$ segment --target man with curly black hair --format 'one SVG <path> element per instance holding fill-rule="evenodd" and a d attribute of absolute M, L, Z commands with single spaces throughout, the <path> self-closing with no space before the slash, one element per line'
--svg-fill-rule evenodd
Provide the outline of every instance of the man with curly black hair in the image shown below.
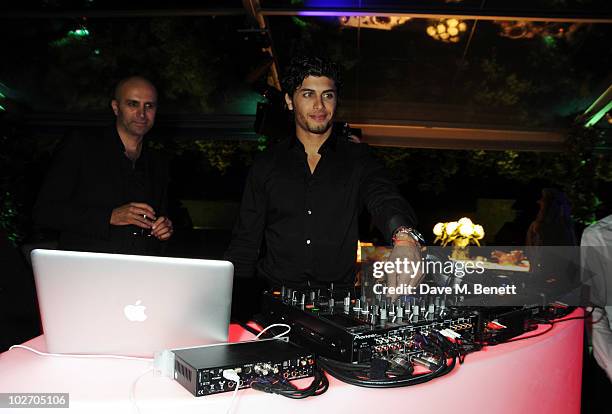
<path fill-rule="evenodd" d="M 233 262 L 237 279 L 251 277 L 256 273 L 265 278 L 271 286 L 306 287 L 327 286 L 331 283 L 348 286 L 354 284 L 359 211 L 365 206 L 372 215 L 378 227 L 387 239 L 396 241 L 394 255 L 420 260 L 419 244 L 413 230 L 416 220 L 413 211 L 386 175 L 382 166 L 372 158 L 366 145 L 353 143 L 333 129 L 333 119 L 336 112 L 341 81 L 338 66 L 334 63 L 318 57 L 301 57 L 291 61 L 282 82 L 287 107 L 294 115 L 295 133 L 271 148 L 255 161 L 248 177 L 238 218 L 226 257 Z M 388 280 L 388 284 L 393 285 L 399 282 L 417 283 L 422 275 L 406 281 Z"/>

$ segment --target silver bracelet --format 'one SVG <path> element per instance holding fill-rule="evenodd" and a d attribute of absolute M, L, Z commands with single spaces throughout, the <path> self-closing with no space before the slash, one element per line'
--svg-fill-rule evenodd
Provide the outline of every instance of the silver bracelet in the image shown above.
<path fill-rule="evenodd" d="M 413 240 L 420 244 L 425 244 L 425 241 L 423 237 L 420 232 L 419 232 L 413 228 L 404 226 L 399 226 L 393 233 L 392 240 L 395 242 L 398 234 L 406 234 L 410 236 Z"/>

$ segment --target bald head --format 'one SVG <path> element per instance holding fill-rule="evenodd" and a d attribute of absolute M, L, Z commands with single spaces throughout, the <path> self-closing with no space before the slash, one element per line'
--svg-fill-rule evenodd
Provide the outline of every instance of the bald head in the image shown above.
<path fill-rule="evenodd" d="M 117 84 L 114 90 L 113 98 L 116 100 L 120 100 L 120 96 L 126 87 L 137 86 L 142 86 L 147 87 L 151 89 L 155 92 L 157 98 L 157 91 L 155 87 L 152 82 L 145 78 L 141 76 L 131 76 L 126 78 L 121 79 Z"/>

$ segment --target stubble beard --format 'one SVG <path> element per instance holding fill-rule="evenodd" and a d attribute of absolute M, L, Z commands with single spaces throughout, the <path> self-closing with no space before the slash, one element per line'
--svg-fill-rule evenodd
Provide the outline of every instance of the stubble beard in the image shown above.
<path fill-rule="evenodd" d="M 306 124 L 307 129 L 310 133 L 317 134 L 322 134 L 328 131 L 330 128 L 332 124 L 331 120 L 324 122 L 326 123 L 319 124 L 311 122 L 308 121 L 310 120 L 306 120 L 305 124 Z"/>
<path fill-rule="evenodd" d="M 317 134 L 321 134 L 326 132 L 328 131 L 330 127 L 330 123 L 328 123 L 324 125 L 318 125 L 313 127 L 309 127 L 309 132 Z"/>

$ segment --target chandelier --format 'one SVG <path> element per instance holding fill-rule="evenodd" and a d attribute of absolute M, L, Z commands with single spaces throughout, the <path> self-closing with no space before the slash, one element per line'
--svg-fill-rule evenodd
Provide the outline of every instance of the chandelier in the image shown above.
<path fill-rule="evenodd" d="M 388 16 L 341 16 L 339 19 L 341 25 L 346 27 L 363 28 L 386 30 L 390 30 L 397 26 L 404 24 L 411 19 L 410 17 Z"/>
<path fill-rule="evenodd" d="M 455 18 L 442 18 L 438 20 L 430 20 L 430 23 L 426 30 L 427 34 L 433 38 L 445 42 L 451 42 L 455 43 L 459 41 L 461 34 L 467 30 L 467 24 L 464 22 Z"/>

